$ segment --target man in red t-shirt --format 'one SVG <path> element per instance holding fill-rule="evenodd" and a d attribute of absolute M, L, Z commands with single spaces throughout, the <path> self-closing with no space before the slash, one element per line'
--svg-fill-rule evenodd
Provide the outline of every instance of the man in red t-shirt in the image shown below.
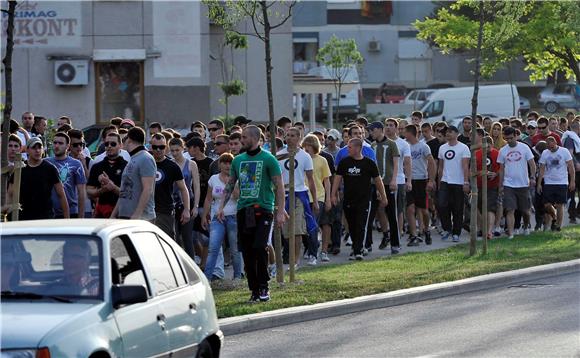
<path fill-rule="evenodd" d="M 487 141 L 486 164 L 487 170 L 487 208 L 488 224 L 486 229 L 487 233 L 487 238 L 490 239 L 493 237 L 492 230 L 494 226 L 496 214 L 498 210 L 498 198 L 499 176 L 500 166 L 497 162 L 499 151 L 493 147 L 493 142 L 491 137 L 485 135 L 485 131 L 482 128 L 477 128 L 476 143 L 474 144 L 481 146 L 485 136 L 485 140 Z M 478 208 L 481 214 L 482 210 L 482 197 L 481 193 L 482 183 L 482 178 L 481 174 L 482 170 L 482 149 L 480 149 L 475 152 L 476 160 L 476 165 L 478 173 L 477 182 L 479 194 L 478 197 Z"/>
<path fill-rule="evenodd" d="M 544 117 L 540 117 L 537 122 L 537 128 L 538 132 L 532 138 L 532 145 L 534 146 L 540 141 L 544 141 L 550 136 L 554 137 L 559 146 L 562 146 L 561 139 L 558 133 L 553 132 L 548 128 L 549 124 L 548 119 Z"/>

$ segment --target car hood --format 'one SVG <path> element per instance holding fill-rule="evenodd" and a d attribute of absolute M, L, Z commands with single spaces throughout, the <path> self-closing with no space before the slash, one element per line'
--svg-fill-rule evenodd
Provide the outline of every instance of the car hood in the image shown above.
<path fill-rule="evenodd" d="M 2 348 L 32 348 L 37 347 L 42 338 L 48 333 L 60 324 L 89 309 L 95 305 L 94 303 L 72 303 L 22 302 L 17 302 L 3 301 L 0 309 L 2 330 L 1 334 Z"/>

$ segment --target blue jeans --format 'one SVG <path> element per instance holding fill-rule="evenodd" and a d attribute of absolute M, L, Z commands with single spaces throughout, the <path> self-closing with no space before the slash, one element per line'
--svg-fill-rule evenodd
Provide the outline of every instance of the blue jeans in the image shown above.
<path fill-rule="evenodd" d="M 219 253 L 221 252 L 223 240 L 226 235 L 230 246 L 230 251 L 232 256 L 232 260 L 234 272 L 234 278 L 241 278 L 242 270 L 242 260 L 240 252 L 238 251 L 237 238 L 237 221 L 235 215 L 225 216 L 224 222 L 220 222 L 214 218 L 210 223 L 210 234 L 208 252 L 208 256 L 205 268 L 205 274 L 210 280 L 215 271 Z M 221 265 L 223 268 L 223 257 L 222 255 Z"/>

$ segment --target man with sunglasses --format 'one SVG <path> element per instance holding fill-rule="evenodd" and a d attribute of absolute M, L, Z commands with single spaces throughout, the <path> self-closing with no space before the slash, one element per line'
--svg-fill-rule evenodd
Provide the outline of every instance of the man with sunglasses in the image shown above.
<path fill-rule="evenodd" d="M 85 172 L 83 168 L 83 164 L 78 160 L 68 156 L 68 152 L 70 145 L 70 137 L 65 133 L 59 132 L 54 135 L 53 146 L 54 156 L 47 158 L 47 161 L 55 166 L 58 171 L 60 179 L 63 185 L 70 211 L 70 218 L 83 218 L 85 214 L 85 201 L 86 179 Z M 61 208 L 60 199 L 55 191 L 53 191 L 52 198 L 55 218 L 64 218 L 64 213 Z"/>
<path fill-rule="evenodd" d="M 122 174 L 128 162 L 120 155 L 121 145 L 120 135 L 115 132 L 111 132 L 105 138 L 104 144 L 106 149 L 106 159 L 94 165 L 91 169 L 87 185 L 87 192 L 91 198 L 95 200 L 96 202 L 93 218 L 109 218 L 118 200 L 120 190 Z"/>
<path fill-rule="evenodd" d="M 91 165 L 92 160 L 90 156 L 90 151 L 87 155 L 87 149 L 85 144 L 83 132 L 78 129 L 72 129 L 67 132 L 69 136 L 71 141 L 70 143 L 69 156 L 80 161 L 83 166 L 85 176 L 88 181 L 89 173 L 89 169 Z M 79 195 L 85 195 L 85 213 L 84 217 L 88 218 L 92 217 L 92 207 L 89 196 L 86 191 L 83 194 L 79 193 Z"/>
<path fill-rule="evenodd" d="M 230 151 L 229 140 L 229 136 L 225 134 L 219 134 L 214 140 L 214 148 L 213 153 L 219 157 L 219 156 Z M 220 170 L 219 164 L 218 160 L 214 160 L 211 164 L 209 170 L 211 175 L 219 174 Z"/>
<path fill-rule="evenodd" d="M 206 144 L 206 155 L 213 160 L 215 160 L 221 155 L 217 153 L 216 150 L 217 143 L 216 142 L 218 136 L 224 134 L 224 123 L 218 119 L 214 119 L 208 123 L 207 129 L 209 133 L 210 137 Z M 219 173 L 219 167 L 218 170 Z"/>
<path fill-rule="evenodd" d="M 549 136 L 554 137 L 558 145 L 558 146 L 562 146 L 561 138 L 559 134 L 550 130 L 549 127 L 549 123 L 548 119 L 544 117 L 540 117 L 537 121 L 537 126 L 538 132 L 532 138 L 532 145 L 535 146 L 538 142 L 542 141 L 546 141 Z"/>

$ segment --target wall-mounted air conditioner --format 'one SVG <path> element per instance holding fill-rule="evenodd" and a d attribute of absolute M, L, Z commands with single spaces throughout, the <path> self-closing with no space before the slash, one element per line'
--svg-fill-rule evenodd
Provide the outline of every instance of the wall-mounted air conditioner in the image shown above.
<path fill-rule="evenodd" d="M 55 85 L 64 86 L 71 86 L 88 85 L 89 69 L 89 60 L 59 60 L 54 62 L 54 73 Z"/>

